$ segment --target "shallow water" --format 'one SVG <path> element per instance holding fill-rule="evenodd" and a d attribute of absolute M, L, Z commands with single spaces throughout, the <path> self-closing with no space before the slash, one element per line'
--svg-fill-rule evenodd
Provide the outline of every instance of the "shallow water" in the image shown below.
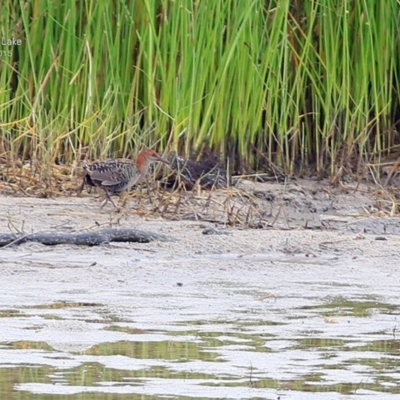
<path fill-rule="evenodd" d="M 168 258 L 135 254 L 132 258 L 114 251 L 112 245 L 99 256 L 94 249 L 83 252 L 60 247 L 47 252 L 36 251 L 32 244 L 22 251 L 4 250 L 12 266 L 4 270 L 2 281 L 7 283 L 0 295 L 0 397 L 25 399 L 63 398 L 86 399 L 347 399 L 396 399 L 400 391 L 399 311 L 400 295 L 397 263 L 377 263 L 365 258 L 296 255 L 292 256 L 272 252 L 260 254 L 214 254 Z"/>

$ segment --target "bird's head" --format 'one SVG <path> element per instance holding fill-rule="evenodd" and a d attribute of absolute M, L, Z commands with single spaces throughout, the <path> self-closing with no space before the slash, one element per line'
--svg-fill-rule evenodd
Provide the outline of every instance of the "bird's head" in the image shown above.
<path fill-rule="evenodd" d="M 167 164 L 171 164 L 167 160 L 162 157 L 155 151 L 151 149 L 148 149 L 141 151 L 138 155 L 136 159 L 136 165 L 138 169 L 141 173 L 145 173 L 148 169 L 151 164 L 157 162 L 161 162 Z"/>

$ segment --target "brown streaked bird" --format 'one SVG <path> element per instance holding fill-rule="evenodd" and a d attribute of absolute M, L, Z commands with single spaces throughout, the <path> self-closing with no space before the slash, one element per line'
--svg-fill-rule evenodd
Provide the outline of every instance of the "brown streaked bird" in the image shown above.
<path fill-rule="evenodd" d="M 105 200 L 101 207 L 102 209 L 109 200 L 117 209 L 117 207 L 109 195 L 116 194 L 129 190 L 132 186 L 141 182 L 148 176 L 150 165 L 156 162 L 161 162 L 167 164 L 170 163 L 155 151 L 150 149 L 147 149 L 140 152 L 137 156 L 135 162 L 129 159 L 110 159 L 82 165 L 86 173 L 80 191 L 82 190 L 85 184 L 102 188 L 105 192 Z"/>

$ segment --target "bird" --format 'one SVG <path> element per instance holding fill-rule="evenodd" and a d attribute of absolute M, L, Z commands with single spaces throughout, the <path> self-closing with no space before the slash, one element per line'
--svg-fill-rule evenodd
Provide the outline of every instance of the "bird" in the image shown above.
<path fill-rule="evenodd" d="M 110 201 L 114 207 L 118 208 L 110 197 L 111 194 L 118 194 L 128 190 L 133 186 L 145 180 L 148 176 L 151 164 L 157 162 L 161 162 L 170 165 L 169 161 L 162 157 L 155 151 L 151 149 L 145 149 L 138 154 L 135 161 L 128 159 L 110 159 L 84 164 L 83 168 L 86 172 L 81 186 L 78 192 L 82 191 L 85 184 L 98 187 L 105 191 L 105 200 L 101 207 L 102 208 Z"/>

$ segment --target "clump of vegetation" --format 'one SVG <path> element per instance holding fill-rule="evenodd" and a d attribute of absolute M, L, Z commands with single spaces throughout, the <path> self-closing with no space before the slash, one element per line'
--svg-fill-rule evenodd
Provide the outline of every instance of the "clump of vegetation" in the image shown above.
<path fill-rule="evenodd" d="M 138 147 L 153 146 L 187 156 L 194 150 L 201 151 L 205 145 L 228 161 L 234 171 L 241 173 L 265 169 L 267 160 L 288 175 L 312 170 L 320 176 L 328 175 L 336 177 L 346 170 L 359 172 L 368 164 L 380 167 L 381 159 L 399 150 L 400 48 L 398 21 L 400 4 L 392 0 L 367 1 L 235 0 L 214 2 L 183 0 L 74 1 L 54 2 L 37 0 L 16 2 L 6 0 L 0 15 L 1 38 L 22 40 L 20 45 L 1 45 L 0 73 L 0 164 L 29 160 L 34 170 L 40 162 L 40 176 L 46 179 L 48 166 L 61 165 L 75 166 L 84 158 L 126 157 L 137 153 Z"/>

